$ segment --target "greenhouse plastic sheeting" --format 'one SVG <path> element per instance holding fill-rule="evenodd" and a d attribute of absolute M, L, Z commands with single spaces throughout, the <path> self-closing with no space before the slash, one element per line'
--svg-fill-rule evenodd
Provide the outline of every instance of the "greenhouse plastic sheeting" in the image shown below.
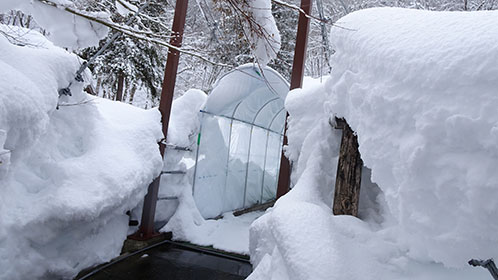
<path fill-rule="evenodd" d="M 227 149 L 228 141 L 228 132 L 230 120 L 210 115 L 203 115 L 203 128 L 199 136 L 198 154 L 196 167 L 194 186 L 194 196 L 198 208 L 204 217 L 214 217 L 223 211 L 224 207 L 224 187 L 226 179 L 226 168 L 228 157 Z M 209 142 L 204 143 L 207 138 Z"/>
<path fill-rule="evenodd" d="M 217 81 L 205 104 L 204 111 L 217 115 L 235 118 L 245 122 L 268 128 L 273 118 L 284 106 L 284 100 L 289 90 L 289 86 L 282 76 L 272 69 L 267 67 L 262 71 L 256 66 L 249 64 L 240 67 L 230 72 Z M 274 130 L 281 132 L 284 125 L 283 117 L 281 122 L 274 122 Z"/>
<path fill-rule="evenodd" d="M 242 66 L 228 73 L 217 82 L 202 111 L 202 124 L 199 138 L 193 191 L 195 201 L 202 215 L 206 218 L 212 218 L 228 211 L 249 207 L 275 198 L 281 151 L 283 129 L 285 124 L 286 111 L 284 109 L 284 100 L 289 88 L 287 83 L 277 72 L 267 67 L 263 71 L 251 64 Z"/>

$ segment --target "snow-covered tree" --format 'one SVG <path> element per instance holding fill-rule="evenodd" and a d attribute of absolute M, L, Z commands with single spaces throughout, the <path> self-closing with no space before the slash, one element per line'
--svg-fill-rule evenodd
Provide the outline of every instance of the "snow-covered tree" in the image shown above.
<path fill-rule="evenodd" d="M 112 45 L 96 60 L 90 66 L 94 73 L 94 90 L 110 98 L 119 97 L 131 102 L 136 91 L 145 92 L 150 104 L 157 104 L 168 47 L 170 28 L 175 6 L 167 1 L 149 0 L 148 5 L 130 24 L 125 24 L 145 1 L 135 0 L 98 1 L 94 0 L 76 0 L 62 2 L 51 0 L 33 0 L 31 5 L 57 6 L 59 13 L 64 12 L 75 18 L 92 22 L 91 26 L 100 34 L 102 30 L 95 26 L 104 26 L 111 30 L 101 43 L 100 47 L 116 34 L 121 34 Z M 187 16 L 176 90 L 177 96 L 191 88 L 197 88 L 209 92 L 214 81 L 223 73 L 234 67 L 254 60 L 258 42 L 266 43 L 270 46 L 276 33 L 263 31 L 265 24 L 259 25 L 268 18 L 270 0 L 190 0 Z M 328 45 L 328 33 L 331 25 L 336 23 L 339 18 L 353 11 L 371 7 L 387 6 L 434 10 L 474 10 L 495 9 L 495 4 L 493 0 L 349 0 L 315 0 L 313 4 L 312 16 L 305 72 L 306 75 L 316 77 L 328 74 L 333 67 L 328 58 L 334 53 L 333 46 Z M 267 64 L 279 71 L 284 77 L 289 78 L 291 73 L 297 24 L 299 0 L 273 0 L 272 13 L 281 38 L 281 44 L 275 58 Z M 32 17 L 19 11 L 12 11 L 0 15 L 0 20 L 5 23 L 30 27 L 38 25 Z M 97 46 L 77 51 L 82 57 L 89 59 L 97 50 Z M 44 32 L 51 37 L 51 28 Z M 78 42 L 68 47 L 72 49 L 80 43 Z M 28 1 L 19 1 L 26 7 Z M 118 95 L 118 88 L 123 92 Z M 274 47 L 270 47 L 266 54 Z"/>

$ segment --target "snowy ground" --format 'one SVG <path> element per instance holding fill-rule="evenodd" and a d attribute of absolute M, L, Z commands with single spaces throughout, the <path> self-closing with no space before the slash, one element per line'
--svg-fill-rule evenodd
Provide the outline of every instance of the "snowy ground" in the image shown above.
<path fill-rule="evenodd" d="M 251 223 L 265 213 L 261 211 L 257 211 L 235 217 L 232 213 L 225 213 L 220 219 L 214 220 L 206 220 L 201 224 L 195 227 L 189 235 L 187 239 L 177 239 L 180 241 L 186 241 L 203 246 L 212 246 L 213 248 L 229 252 L 249 255 L 249 230 Z"/>

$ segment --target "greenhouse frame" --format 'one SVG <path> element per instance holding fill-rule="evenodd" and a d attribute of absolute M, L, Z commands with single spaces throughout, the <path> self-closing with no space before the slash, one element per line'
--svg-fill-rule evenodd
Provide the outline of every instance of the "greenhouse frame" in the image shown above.
<path fill-rule="evenodd" d="M 201 126 L 198 138 L 198 144 L 193 182 L 193 194 L 198 208 L 204 218 L 212 218 L 228 211 L 246 208 L 276 199 L 276 193 L 286 114 L 284 103 L 285 98 L 289 90 L 289 85 L 279 73 L 268 67 L 262 68 L 254 64 L 246 64 L 227 73 L 216 82 L 201 112 Z"/>

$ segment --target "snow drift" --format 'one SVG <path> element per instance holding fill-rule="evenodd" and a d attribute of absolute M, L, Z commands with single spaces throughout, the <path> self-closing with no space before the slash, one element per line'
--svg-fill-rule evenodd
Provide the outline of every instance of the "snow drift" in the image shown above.
<path fill-rule="evenodd" d="M 98 45 L 99 41 L 107 36 L 109 29 L 105 26 L 96 22 L 92 22 L 83 17 L 74 15 L 65 10 L 65 7 L 100 20 L 109 21 L 110 15 L 104 12 L 95 12 L 79 11 L 74 4 L 74 3 L 68 0 L 53 0 L 49 1 L 31 0 L 2 0 L 0 3 L 0 12 L 6 12 L 10 10 L 19 10 L 26 14 L 32 15 L 36 22 L 47 31 L 49 39 L 59 46 L 74 49 Z"/>
<path fill-rule="evenodd" d="M 170 123 L 168 130 L 168 144 L 180 147 L 190 148 L 190 151 L 185 151 L 170 149 L 166 149 L 164 160 L 164 170 L 177 170 L 185 172 L 185 174 L 164 174 L 161 178 L 161 183 L 159 191 L 159 197 L 165 197 L 176 198 L 171 200 L 159 200 L 157 206 L 155 220 L 168 223 L 162 231 L 169 231 L 173 232 L 175 238 L 181 240 L 190 240 L 189 236 L 195 232 L 195 226 L 204 222 L 195 204 L 192 194 L 192 180 L 195 161 L 196 141 L 199 133 L 200 125 L 199 111 L 205 103 L 207 96 L 203 91 L 196 89 L 190 89 L 183 95 L 173 101 Z"/>
<path fill-rule="evenodd" d="M 81 62 L 76 56 L 56 47 L 37 32 L 10 27 L 0 26 L 5 33 L 21 31 L 23 43 L 15 46 L 4 36 L 0 36 L 0 251 L 0 279 L 70 278 L 80 270 L 96 263 L 104 262 L 118 255 L 128 230 L 128 218 L 124 212 L 135 207 L 143 199 L 149 183 L 159 174 L 162 164 L 156 141 L 162 138 L 159 112 L 155 110 L 146 111 L 123 104 L 88 96 L 82 90 L 82 83 L 73 83 L 71 97 L 58 98 L 58 89 L 66 87 L 72 79 Z"/>
<path fill-rule="evenodd" d="M 342 18 L 332 30 L 332 44 L 337 52 L 332 58 L 334 70 L 329 79 L 321 85 L 308 86 L 290 93 L 285 104 L 290 114 L 288 155 L 295 162 L 294 189 L 279 201 L 273 209 L 254 223 L 251 232 L 251 257 L 256 269 L 249 279 L 486 279 L 490 277 L 483 269 L 467 268 L 467 261 L 472 258 L 485 259 L 498 256 L 497 224 L 493 222 L 498 214 L 498 176 L 495 169 L 498 164 L 498 54 L 498 12 L 434 12 L 389 8 L 361 10 Z M 360 216 L 361 220 L 346 216 L 332 216 L 331 205 L 340 136 L 329 123 L 335 116 L 344 117 L 358 136 L 359 147 L 365 166 L 371 169 L 371 181 L 378 184 L 362 183 L 360 205 L 369 205 Z M 301 108 L 317 108 L 321 110 L 305 110 Z"/>

